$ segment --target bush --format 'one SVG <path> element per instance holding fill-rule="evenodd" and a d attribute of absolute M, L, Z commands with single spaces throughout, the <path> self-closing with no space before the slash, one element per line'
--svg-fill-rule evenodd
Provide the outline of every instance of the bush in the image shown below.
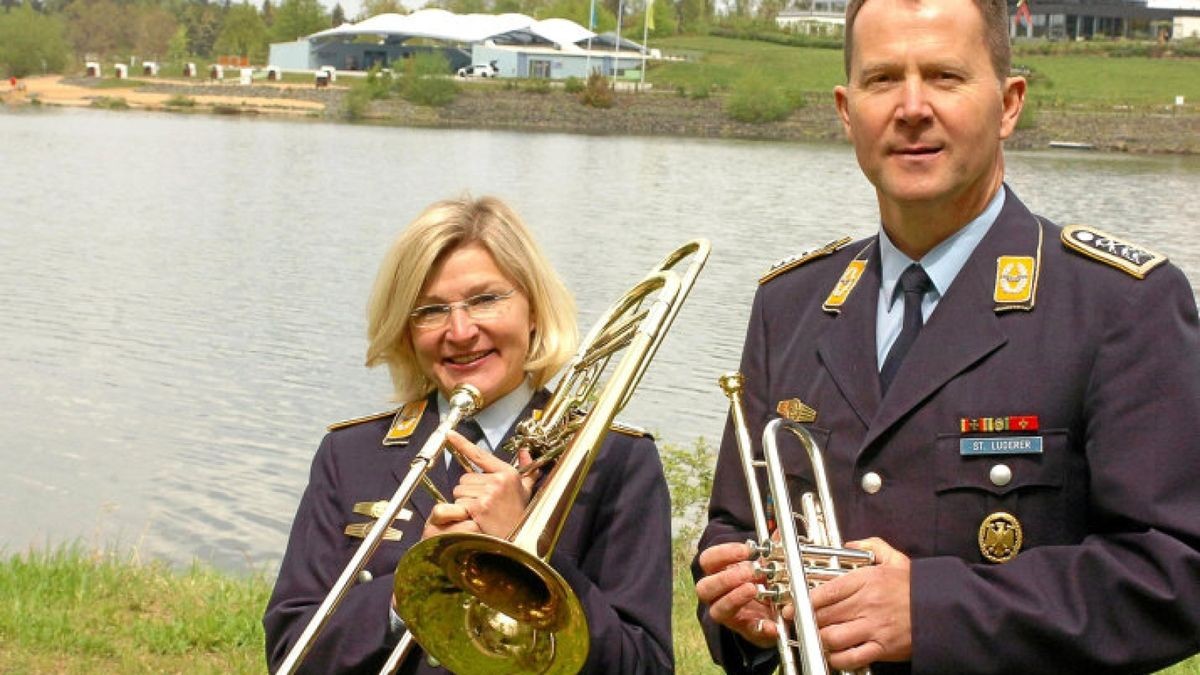
<path fill-rule="evenodd" d="M 793 108 L 784 91 L 773 83 L 764 73 L 758 72 L 749 74 L 736 82 L 726 103 L 726 112 L 737 121 L 751 123 L 763 123 L 779 121 L 787 118 L 791 113 Z"/>
<path fill-rule="evenodd" d="M 687 566 L 696 542 L 706 522 L 706 506 L 711 493 L 715 460 L 713 449 L 702 436 L 689 447 L 664 443 L 660 453 L 664 468 L 664 472 L 671 494 L 671 511 L 672 519 L 676 526 L 673 549 L 677 565 Z"/>
<path fill-rule="evenodd" d="M 449 64 L 440 53 L 425 53 L 416 56 L 405 63 L 405 74 L 396 84 L 401 96 L 413 104 L 435 107 L 447 106 L 456 99 L 459 91 L 458 87 L 448 75 L 450 71 Z"/>
<path fill-rule="evenodd" d="M 604 109 L 611 108 L 614 103 L 614 94 L 607 78 L 598 71 L 593 71 L 588 77 L 583 90 L 578 95 L 579 101 L 583 104 L 591 107 Z"/>
<path fill-rule="evenodd" d="M 195 100 L 184 95 L 176 94 L 165 101 L 165 105 L 168 107 L 185 107 L 190 108 L 195 106 L 196 104 Z"/>
<path fill-rule="evenodd" d="M 523 87 L 524 91 L 535 94 L 546 94 L 550 92 L 551 87 L 549 81 L 543 78 L 535 78 L 527 81 Z"/>
<path fill-rule="evenodd" d="M 584 82 L 577 77 L 571 76 L 564 81 L 564 91 L 569 94 L 578 94 L 582 92 L 584 88 Z"/>
<path fill-rule="evenodd" d="M 370 70 L 365 78 L 353 82 L 343 100 L 342 114 L 348 119 L 353 120 L 362 119 L 371 101 L 388 98 L 394 85 L 392 76 L 390 72 L 381 72 L 377 66 Z"/>

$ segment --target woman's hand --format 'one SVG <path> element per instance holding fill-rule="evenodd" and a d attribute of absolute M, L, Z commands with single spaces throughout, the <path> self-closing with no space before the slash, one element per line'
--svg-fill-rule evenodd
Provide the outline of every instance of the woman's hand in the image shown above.
<path fill-rule="evenodd" d="M 520 471 L 486 451 L 481 449 L 456 432 L 451 432 L 446 440 L 460 454 L 482 471 L 466 472 L 453 489 L 454 503 L 435 506 L 426 524 L 423 539 L 442 532 L 478 532 L 502 538 L 508 536 L 524 514 L 540 471 L 535 471 L 523 476 Z M 521 467 L 530 464 L 530 458 L 527 450 L 521 450 L 518 456 Z"/>

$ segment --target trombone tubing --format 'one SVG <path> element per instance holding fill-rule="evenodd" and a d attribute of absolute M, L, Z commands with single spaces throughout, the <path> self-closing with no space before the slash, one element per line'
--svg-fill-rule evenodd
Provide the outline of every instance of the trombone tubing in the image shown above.
<path fill-rule="evenodd" d="M 432 462 L 442 451 L 449 431 L 481 406 L 479 391 L 470 385 L 459 385 L 451 394 L 447 414 L 411 462 L 410 469 L 381 514 L 301 634 L 277 672 L 289 675 L 294 673 L 338 606 L 382 541 L 384 533 L 399 514 L 427 473 Z"/>

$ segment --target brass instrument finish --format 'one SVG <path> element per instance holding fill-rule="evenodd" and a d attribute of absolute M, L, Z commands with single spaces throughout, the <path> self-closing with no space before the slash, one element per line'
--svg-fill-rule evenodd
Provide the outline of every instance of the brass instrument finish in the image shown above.
<path fill-rule="evenodd" d="M 590 641 L 587 620 L 580 600 L 548 562 L 572 506 L 616 414 L 626 405 L 708 256 L 711 247 L 706 240 L 694 240 L 668 255 L 654 270 L 627 292 L 598 320 L 569 364 L 540 416 L 521 421 L 509 447 L 530 449 L 535 462 L 524 470 L 553 463 L 521 519 L 506 539 L 481 534 L 447 533 L 424 540 L 408 551 L 398 564 L 394 578 L 396 610 L 419 644 L 449 670 L 461 674 L 507 672 L 573 675 L 586 663 Z M 610 361 L 621 355 L 601 388 L 601 379 Z M 670 268 L 690 258 L 688 269 L 681 275 Z"/>

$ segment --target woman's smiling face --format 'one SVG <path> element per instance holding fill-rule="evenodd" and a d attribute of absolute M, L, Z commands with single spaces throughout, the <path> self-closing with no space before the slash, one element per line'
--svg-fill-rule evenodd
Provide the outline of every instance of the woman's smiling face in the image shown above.
<path fill-rule="evenodd" d="M 492 255 L 479 243 L 469 243 L 452 250 L 438 261 L 430 273 L 416 303 L 420 306 L 458 303 L 483 294 L 503 295 L 515 290 L 509 297 L 498 301 L 497 314 L 485 319 L 472 318 L 463 305 L 451 308 L 446 325 L 428 328 L 410 325 L 414 351 L 420 368 L 436 385 L 443 395 L 448 396 L 455 386 L 466 383 L 479 388 L 486 406 L 515 389 L 525 377 L 524 369 L 534 326 L 528 299 L 498 267 Z"/>

